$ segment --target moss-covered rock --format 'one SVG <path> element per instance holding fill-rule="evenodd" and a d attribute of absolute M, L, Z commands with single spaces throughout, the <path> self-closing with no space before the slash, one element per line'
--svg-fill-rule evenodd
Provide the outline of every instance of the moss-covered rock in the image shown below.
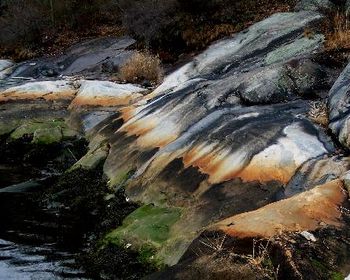
<path fill-rule="evenodd" d="M 32 120 L 25 122 L 21 124 L 20 121 L 16 122 L 14 121 L 13 125 L 5 127 L 5 125 L 2 130 L 6 132 L 12 128 L 13 129 L 15 125 L 20 124 L 14 131 L 10 134 L 10 140 L 18 140 L 24 137 L 28 136 L 32 138 L 32 143 L 35 144 L 47 145 L 48 144 L 58 143 L 65 139 L 72 138 L 76 136 L 77 132 L 69 128 L 63 119 L 51 119 L 46 121 L 42 120 Z"/>
<path fill-rule="evenodd" d="M 139 243 L 140 246 L 143 243 L 148 243 L 158 248 L 168 239 L 171 226 L 181 217 L 181 210 L 177 208 L 163 208 L 150 205 L 146 205 L 137 209 L 124 219 L 123 225 L 112 232 L 107 236 L 107 240 L 113 243 L 119 243 L 125 241 Z"/>
<path fill-rule="evenodd" d="M 145 205 L 137 209 L 124 219 L 122 226 L 116 229 L 107 235 L 105 239 L 106 242 L 118 245 L 128 244 L 133 249 L 139 251 L 141 256 L 143 256 L 145 261 L 155 261 L 160 264 L 162 261 L 157 254 L 157 253 L 170 237 L 171 227 L 179 220 L 182 211 L 178 208 L 173 208 L 159 207 L 149 204 L 151 205 Z"/>
<path fill-rule="evenodd" d="M 91 170 L 96 168 L 107 158 L 109 149 L 108 145 L 102 145 L 102 146 L 96 149 L 97 150 L 90 151 L 84 156 L 75 164 L 74 164 L 70 170 L 71 171 L 80 168 L 84 169 Z"/>

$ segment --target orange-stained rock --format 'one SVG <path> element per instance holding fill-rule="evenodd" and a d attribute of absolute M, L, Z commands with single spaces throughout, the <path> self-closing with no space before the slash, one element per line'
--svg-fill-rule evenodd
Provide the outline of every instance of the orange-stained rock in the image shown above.
<path fill-rule="evenodd" d="M 86 97 L 79 97 L 79 96 L 73 100 L 70 106 L 71 109 L 76 107 L 89 106 L 98 106 L 107 107 L 118 106 L 129 105 L 132 101 L 133 100 L 130 96 L 118 98 L 114 97 L 109 97 L 97 96 L 92 98 Z"/>
<path fill-rule="evenodd" d="M 221 230 L 231 236 L 240 238 L 251 237 L 263 237 L 268 238 L 286 232 L 311 231 L 321 227 L 320 223 L 339 227 L 343 224 L 340 219 L 341 215 L 339 207 L 346 199 L 347 195 L 343 188 L 343 184 L 341 180 L 337 179 L 308 191 L 287 199 L 276 202 L 254 211 L 240 214 L 224 220 L 216 224 L 213 228 L 217 230 Z"/>
<path fill-rule="evenodd" d="M 41 82 L 30 82 L 23 85 L 10 88 L 0 93 L 0 102 L 3 102 L 19 100 L 28 100 L 43 99 L 48 101 L 59 100 L 71 100 L 76 96 L 76 91 L 72 85 L 70 85 L 68 81 L 45 81 Z"/>
<path fill-rule="evenodd" d="M 81 85 L 78 92 L 77 96 L 72 102 L 70 106 L 71 109 L 79 107 L 92 106 L 112 107 L 115 106 L 126 106 L 134 103 L 139 99 L 143 97 L 142 93 L 148 91 L 143 88 L 130 84 L 118 84 L 113 82 L 105 81 L 81 81 Z"/>

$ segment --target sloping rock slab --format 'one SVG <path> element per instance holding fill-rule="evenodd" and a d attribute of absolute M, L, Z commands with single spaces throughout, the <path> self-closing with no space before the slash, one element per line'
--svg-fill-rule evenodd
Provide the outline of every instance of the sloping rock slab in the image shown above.
<path fill-rule="evenodd" d="M 62 75 L 83 75 L 86 77 L 101 77 L 104 75 L 108 76 L 116 72 L 119 66 L 125 62 L 134 53 L 125 49 L 132 46 L 135 42 L 135 40 L 129 37 L 123 37 L 119 38 L 113 37 L 106 37 L 89 40 L 82 43 L 79 43 L 67 50 L 66 53 L 60 56 L 46 59 L 40 59 L 24 62 L 16 65 L 14 71 L 8 78 L 9 79 L 16 77 L 47 78 L 56 77 Z"/>
<path fill-rule="evenodd" d="M 329 118 L 330 122 L 329 126 L 332 131 L 338 138 L 341 144 L 345 147 L 350 148 L 350 137 L 349 139 L 350 132 L 349 128 L 350 122 L 350 77 L 349 79 L 350 71 L 350 63 L 344 70 L 339 77 L 335 83 L 330 91 L 329 96 L 328 102 L 329 112 Z"/>
<path fill-rule="evenodd" d="M 196 235 L 207 226 L 243 212 L 256 210 L 275 201 L 294 176 L 303 177 L 301 190 L 312 189 L 325 173 L 311 176 L 311 169 L 300 169 L 305 164 L 313 160 L 315 165 L 323 156 L 335 152 L 331 139 L 306 117 L 310 103 L 305 99 L 314 97 L 310 92 L 323 92 L 329 89 L 333 81 L 326 67 L 321 67 L 312 59 L 314 54 L 322 50 L 323 34 L 316 34 L 311 38 L 304 38 L 304 29 L 318 23 L 322 16 L 316 12 L 305 12 L 277 14 L 252 26 L 248 30 L 214 44 L 187 64 L 165 78 L 164 82 L 156 90 L 133 105 L 122 108 L 92 129 L 90 146 L 93 151 L 107 141 L 110 149 L 103 169 L 109 178 L 111 187 L 125 187 L 128 195 L 132 200 L 181 209 L 182 216 L 169 229 L 168 238 L 158 250 L 157 256 L 170 265 L 176 263 Z"/>

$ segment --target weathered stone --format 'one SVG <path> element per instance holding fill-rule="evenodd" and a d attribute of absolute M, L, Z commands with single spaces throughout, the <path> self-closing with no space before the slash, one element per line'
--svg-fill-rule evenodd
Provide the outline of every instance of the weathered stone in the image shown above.
<path fill-rule="evenodd" d="M 43 81 L 26 83 L 22 85 L 9 88 L 3 91 L 0 91 L 0 102 L 6 102 L 12 100 L 23 100 L 44 99 L 48 101 L 61 100 L 71 100 L 75 97 L 76 91 L 73 86 L 69 81 Z"/>
<path fill-rule="evenodd" d="M 1 60 L 0 58 L 0 72 L 1 72 L 6 69 L 14 65 L 14 63 L 10 60 Z"/>
<path fill-rule="evenodd" d="M 12 70 L 13 72 L 12 66 L 14 66 L 14 62 L 13 62 L 10 60 L 1 60 L 0 58 L 0 80 L 3 79 L 4 79 L 11 74 Z M 1 87 L 1 83 L 0 85 Z"/>
<path fill-rule="evenodd" d="M 81 168 L 90 170 L 94 169 L 100 164 L 102 164 L 107 157 L 108 155 L 109 149 L 108 145 L 104 145 L 92 151 L 90 151 L 77 162 L 72 166 L 71 170 L 77 169 Z"/>
<path fill-rule="evenodd" d="M 123 106 L 130 105 L 135 102 L 139 99 L 143 97 L 143 93 L 148 91 L 144 89 L 131 84 L 119 84 L 111 82 L 105 81 L 81 81 L 80 83 L 81 85 L 78 92 L 76 98 L 72 102 L 70 106 L 71 109 L 75 108 L 92 106 L 93 107 L 99 107 L 97 106 L 108 107 Z"/>
<path fill-rule="evenodd" d="M 311 231 L 320 227 L 320 221 L 332 226 L 340 226 L 341 222 L 338 219 L 340 215 L 340 211 L 339 206 L 347 199 L 347 195 L 343 190 L 341 180 L 338 179 L 288 199 L 271 204 L 253 212 L 244 213 L 225 220 L 218 223 L 216 227 L 229 235 L 241 238 L 252 237 L 262 237 L 269 238 L 286 232 Z"/>
<path fill-rule="evenodd" d="M 332 131 L 338 138 L 340 142 L 346 147 L 350 148 L 350 137 L 349 139 L 350 131 L 350 126 L 349 128 L 350 120 L 350 113 L 349 115 L 350 101 L 349 95 L 350 89 L 350 81 L 349 77 L 350 73 L 350 63 L 341 74 L 333 86 L 329 93 L 328 105 L 329 109 L 329 118 L 330 122 L 329 126 Z"/>
<path fill-rule="evenodd" d="M 119 38 L 113 37 L 106 37 L 104 38 L 98 38 L 85 41 L 74 46 L 67 50 L 65 54 L 61 56 L 50 58 L 40 59 L 33 63 L 30 61 L 17 64 L 14 70 L 10 77 L 21 77 L 42 78 L 63 75 L 71 75 L 84 74 L 84 76 L 95 77 L 100 77 L 104 75 L 110 76 L 114 74 L 114 70 L 132 56 L 134 52 L 125 50 L 137 41 L 129 37 L 123 37 Z M 106 72 L 105 65 L 108 63 L 112 65 L 110 69 L 111 73 Z"/>

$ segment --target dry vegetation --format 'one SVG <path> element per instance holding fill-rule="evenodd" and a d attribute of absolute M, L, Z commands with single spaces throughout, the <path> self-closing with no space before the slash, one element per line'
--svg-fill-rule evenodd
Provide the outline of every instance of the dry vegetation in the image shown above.
<path fill-rule="evenodd" d="M 163 72 L 161 66 L 161 62 L 159 58 L 147 52 L 137 52 L 119 69 L 119 78 L 124 81 L 133 83 L 138 82 L 142 82 L 147 81 L 151 83 L 156 84 L 160 82 L 162 77 Z"/>
<path fill-rule="evenodd" d="M 232 275 L 236 275 L 237 279 L 278 279 L 279 267 L 274 267 L 273 263 L 270 256 L 270 240 L 253 240 L 252 249 L 251 254 L 243 254 L 235 252 L 235 248 L 226 244 L 227 239 L 226 235 L 218 236 L 213 238 L 202 237 L 198 242 L 203 246 L 204 250 L 200 250 L 197 255 L 200 256 L 204 256 L 206 268 L 207 269 L 201 268 L 207 276 L 211 279 L 235 279 Z M 201 262 L 201 258 L 199 258 L 199 263 Z M 208 258 L 212 259 L 209 261 L 206 259 Z M 213 275 L 217 275 L 217 278 L 214 277 Z M 252 277 L 258 275 L 260 277 Z M 208 266 L 209 263 L 210 269 Z"/>
<path fill-rule="evenodd" d="M 14 57 L 19 60 L 24 59 L 23 53 L 30 53 L 36 55 L 55 54 L 70 44 L 90 36 L 120 35 L 121 31 L 136 38 L 142 48 L 146 47 L 153 53 L 157 53 L 162 61 L 173 62 L 182 54 L 201 50 L 213 41 L 236 32 L 273 13 L 287 11 L 295 4 L 295 0 L 209 0 L 205 1 L 195 0 L 71 0 L 0 0 L 0 56 Z"/>
<path fill-rule="evenodd" d="M 328 110 L 326 102 L 322 101 L 319 101 L 311 103 L 309 113 L 308 111 L 308 115 L 309 119 L 313 121 L 314 123 L 319 124 L 325 127 L 327 127 L 329 123 L 329 121 Z"/>
<path fill-rule="evenodd" d="M 337 12 L 331 19 L 331 30 L 328 34 L 326 44 L 326 48 L 329 49 L 350 49 L 350 25 L 349 16 L 347 13 L 341 12 Z"/>

